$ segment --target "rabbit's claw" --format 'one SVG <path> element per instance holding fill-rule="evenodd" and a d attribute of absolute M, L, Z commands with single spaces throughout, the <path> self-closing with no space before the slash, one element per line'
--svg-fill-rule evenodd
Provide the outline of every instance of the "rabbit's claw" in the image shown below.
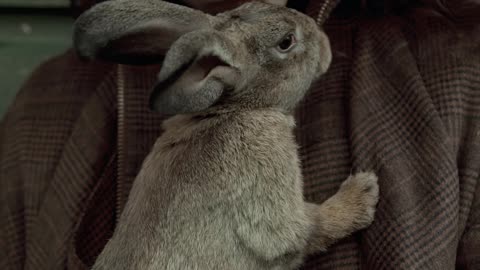
<path fill-rule="evenodd" d="M 370 225 L 374 219 L 374 215 L 379 196 L 378 176 L 371 172 L 361 172 L 351 176 L 343 182 L 337 195 L 342 197 L 349 211 L 354 219 L 353 221 L 358 229 L 362 229 Z"/>

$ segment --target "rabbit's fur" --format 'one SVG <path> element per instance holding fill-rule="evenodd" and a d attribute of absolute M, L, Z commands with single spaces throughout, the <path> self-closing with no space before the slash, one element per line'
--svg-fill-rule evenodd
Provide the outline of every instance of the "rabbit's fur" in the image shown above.
<path fill-rule="evenodd" d="M 97 259 L 93 269 L 293 269 L 300 265 L 305 255 L 324 250 L 335 241 L 369 225 L 372 221 L 378 196 L 377 178 L 373 173 L 360 173 L 348 178 L 336 194 L 320 205 L 305 202 L 302 193 L 302 178 L 299 159 L 293 133 L 295 123 L 291 113 L 315 79 L 326 71 L 331 60 L 328 38 L 309 17 L 287 8 L 258 2 L 248 3 L 236 9 L 213 17 L 191 9 L 156 0 L 118 0 L 101 3 L 85 13 L 76 23 L 75 46 L 83 57 L 100 58 L 125 63 L 145 63 L 159 61 L 168 48 L 151 101 L 151 106 L 158 111 L 174 115 L 163 123 L 164 131 L 145 160 L 132 188 L 129 198 L 113 236 Z M 279 50 L 278 45 L 290 32 L 296 37 L 297 44 L 286 53 Z"/>

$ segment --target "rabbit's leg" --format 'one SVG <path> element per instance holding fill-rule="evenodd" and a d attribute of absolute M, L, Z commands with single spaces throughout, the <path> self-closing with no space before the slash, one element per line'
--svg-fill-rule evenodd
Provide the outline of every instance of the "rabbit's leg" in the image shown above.
<path fill-rule="evenodd" d="M 307 254 L 327 250 L 325 249 L 336 241 L 370 225 L 374 217 L 375 207 L 378 200 L 378 196 L 379 190 L 377 182 L 377 176 L 373 173 L 358 173 L 348 178 L 341 186 L 337 193 L 320 205 L 311 203 L 306 203 L 306 211 L 313 224 L 307 247 Z"/>
<path fill-rule="evenodd" d="M 281 205 L 274 204 L 269 207 L 261 207 L 263 204 L 257 204 L 246 211 L 242 211 L 242 216 L 239 220 L 239 226 L 235 232 L 244 247 L 248 249 L 248 253 L 253 254 L 258 258 L 270 264 L 277 264 L 282 261 L 286 262 L 298 261 L 303 254 L 304 249 L 307 244 L 309 234 L 310 222 L 304 211 L 303 195 L 299 194 L 292 204 L 287 203 L 289 200 L 282 201 Z"/>

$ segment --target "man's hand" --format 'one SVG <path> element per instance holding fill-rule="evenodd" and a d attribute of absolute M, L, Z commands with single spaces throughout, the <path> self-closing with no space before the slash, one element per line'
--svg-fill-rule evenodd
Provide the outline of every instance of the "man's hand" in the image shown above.
<path fill-rule="evenodd" d="M 207 13 L 214 14 L 228 10 L 234 9 L 244 3 L 251 1 L 252 0 L 185 0 L 184 2 L 192 7 L 203 11 Z M 288 0 L 263 0 L 263 2 L 267 2 L 273 4 L 281 5 L 285 6 Z"/>

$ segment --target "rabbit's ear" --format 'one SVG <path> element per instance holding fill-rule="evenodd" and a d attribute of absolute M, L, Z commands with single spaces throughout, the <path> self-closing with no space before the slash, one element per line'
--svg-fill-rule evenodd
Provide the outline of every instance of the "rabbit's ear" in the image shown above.
<path fill-rule="evenodd" d="M 235 67 L 232 56 L 235 51 L 235 46 L 227 40 L 223 38 L 215 32 L 211 32 L 199 31 L 182 36 L 168 52 L 164 60 L 162 68 L 158 76 L 158 82 L 150 98 L 150 106 L 152 110 L 168 115 L 199 112 L 208 108 L 220 101 L 221 97 L 228 93 L 227 91 L 236 87 L 240 80 L 240 73 L 239 69 Z"/>
<path fill-rule="evenodd" d="M 263 2 L 276 5 L 285 6 L 286 6 L 287 2 L 287 0 L 263 0 Z"/>
<path fill-rule="evenodd" d="M 199 112 L 210 107 L 220 100 L 226 89 L 234 88 L 239 78 L 239 74 L 237 70 L 215 57 L 207 56 L 186 65 L 182 64 L 181 69 L 170 72 L 162 69 L 159 75 L 160 80 L 156 86 L 150 98 L 150 108 L 155 111 L 163 114 L 170 115 Z M 169 62 L 169 55 L 167 55 L 166 62 Z"/>
<path fill-rule="evenodd" d="M 74 30 L 74 46 L 80 56 L 85 58 L 92 59 L 96 58 L 126 64 L 146 64 L 159 63 L 172 43 L 182 35 L 191 31 L 210 27 L 210 23 L 213 17 L 196 10 L 182 6 L 157 0 L 116 0 L 99 3 L 79 17 L 75 23 Z"/>
<path fill-rule="evenodd" d="M 317 78 L 324 74 L 328 69 L 331 63 L 332 59 L 332 54 L 329 39 L 325 33 L 325 32 L 321 31 L 320 33 L 321 37 L 319 45 L 321 45 L 319 47 L 320 63 L 317 69 Z"/>

